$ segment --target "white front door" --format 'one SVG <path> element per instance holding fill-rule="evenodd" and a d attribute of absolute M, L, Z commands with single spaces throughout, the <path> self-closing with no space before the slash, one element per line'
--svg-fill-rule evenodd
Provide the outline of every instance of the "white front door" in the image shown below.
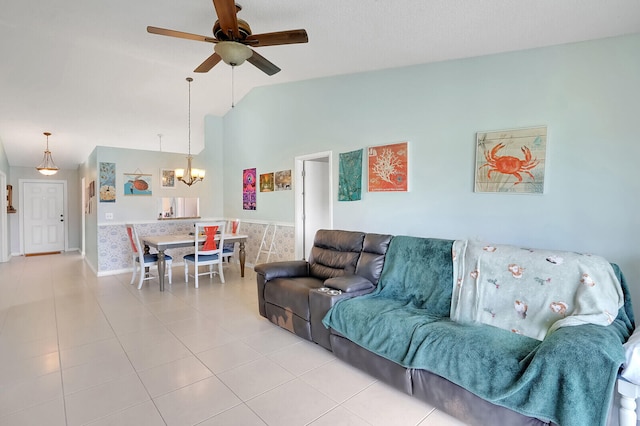
<path fill-rule="evenodd" d="M 24 250 L 25 254 L 44 253 L 64 251 L 65 247 L 64 224 L 64 184 L 60 182 L 51 183 L 43 182 L 24 182 L 22 196 L 24 201 L 23 208 Z"/>

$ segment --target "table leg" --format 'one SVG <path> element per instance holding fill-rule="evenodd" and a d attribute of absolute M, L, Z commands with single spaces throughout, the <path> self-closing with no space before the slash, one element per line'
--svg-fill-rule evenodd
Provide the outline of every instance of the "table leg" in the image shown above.
<path fill-rule="evenodd" d="M 144 247 L 144 255 L 150 254 L 150 248 L 149 246 L 145 244 Z M 149 278 L 149 267 L 145 267 L 145 278 Z"/>
<path fill-rule="evenodd" d="M 158 276 L 160 291 L 164 291 L 164 283 L 165 271 L 166 263 L 164 250 L 159 250 L 158 253 L 158 267 L 157 265 L 158 272 Z"/>
<path fill-rule="evenodd" d="M 239 257 L 240 265 L 241 277 L 244 277 L 245 267 L 246 254 L 245 249 L 245 245 L 244 241 L 240 241 L 239 244 Z"/>

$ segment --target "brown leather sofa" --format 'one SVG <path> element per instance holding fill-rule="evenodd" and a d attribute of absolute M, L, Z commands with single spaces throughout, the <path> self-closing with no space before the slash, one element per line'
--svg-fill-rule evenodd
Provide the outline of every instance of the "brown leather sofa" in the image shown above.
<path fill-rule="evenodd" d="M 326 314 L 338 301 L 372 292 L 378 284 L 392 236 L 348 231 L 322 230 L 317 233 L 309 260 L 270 263 L 256 266 L 259 307 L 260 314 L 276 324 L 333 352 L 337 358 L 355 366 L 390 385 L 431 405 L 471 425 L 504 425 L 543 426 L 556 425 L 551 421 L 528 416 L 482 399 L 464 388 L 438 375 L 422 369 L 407 368 L 376 354 L 353 342 L 335 330 L 325 328 L 322 321 Z"/>
<path fill-rule="evenodd" d="M 392 236 L 379 234 L 337 230 L 319 230 L 316 234 L 308 262 L 304 260 L 279 262 L 258 265 L 254 268 L 257 275 L 259 313 L 274 323 L 306 339 L 317 343 L 331 351 L 329 331 L 322 324 L 322 320 L 329 309 L 337 300 L 337 294 L 341 298 L 358 296 L 372 291 L 377 284 L 384 264 L 385 255 Z"/>
<path fill-rule="evenodd" d="M 542 426 L 550 423 L 523 415 L 483 400 L 461 387 L 441 377 L 423 370 L 408 369 L 375 354 L 359 346 L 335 331 L 324 326 L 322 320 L 330 308 L 340 300 L 371 293 L 377 285 L 384 265 L 385 256 L 392 236 L 340 230 L 320 230 L 316 235 L 309 260 L 277 262 L 256 265 L 259 310 L 260 314 L 275 324 L 320 345 L 333 352 L 336 357 L 366 372 L 403 392 L 416 397 L 470 424 L 477 425 L 497 424 L 531 426 Z"/>

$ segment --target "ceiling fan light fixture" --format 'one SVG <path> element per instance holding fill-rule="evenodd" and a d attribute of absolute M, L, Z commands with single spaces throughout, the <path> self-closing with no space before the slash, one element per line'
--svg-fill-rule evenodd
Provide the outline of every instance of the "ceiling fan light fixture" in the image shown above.
<path fill-rule="evenodd" d="M 59 169 L 55 164 L 52 158 L 51 152 L 49 151 L 48 144 L 48 139 L 51 133 L 47 132 L 43 132 L 47 139 L 46 149 L 44 153 L 43 159 L 41 163 L 36 169 L 42 174 L 48 176 L 53 175 L 57 173 Z"/>
<path fill-rule="evenodd" d="M 233 66 L 239 66 L 247 59 L 251 57 L 253 53 L 251 49 L 245 45 L 234 41 L 221 41 L 216 44 L 214 48 L 215 52 L 219 55 L 226 64 Z"/>

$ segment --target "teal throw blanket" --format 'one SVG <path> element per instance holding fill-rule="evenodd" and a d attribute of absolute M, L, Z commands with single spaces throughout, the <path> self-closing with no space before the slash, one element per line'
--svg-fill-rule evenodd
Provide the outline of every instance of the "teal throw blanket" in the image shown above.
<path fill-rule="evenodd" d="M 377 354 L 408 368 L 424 369 L 448 379 L 482 398 L 525 415 L 551 421 L 563 426 L 605 425 L 618 369 L 624 360 L 623 343 L 633 331 L 634 325 L 628 289 L 620 270 L 614 265 L 625 295 L 625 303 L 614 322 L 608 326 L 588 324 L 557 329 L 541 341 L 487 325 L 466 325 L 451 321 L 449 317 L 453 280 L 451 248 L 454 241 L 398 236 L 392 239 L 377 289 L 371 294 L 341 301 L 328 312 L 323 322 L 355 343 Z"/>

